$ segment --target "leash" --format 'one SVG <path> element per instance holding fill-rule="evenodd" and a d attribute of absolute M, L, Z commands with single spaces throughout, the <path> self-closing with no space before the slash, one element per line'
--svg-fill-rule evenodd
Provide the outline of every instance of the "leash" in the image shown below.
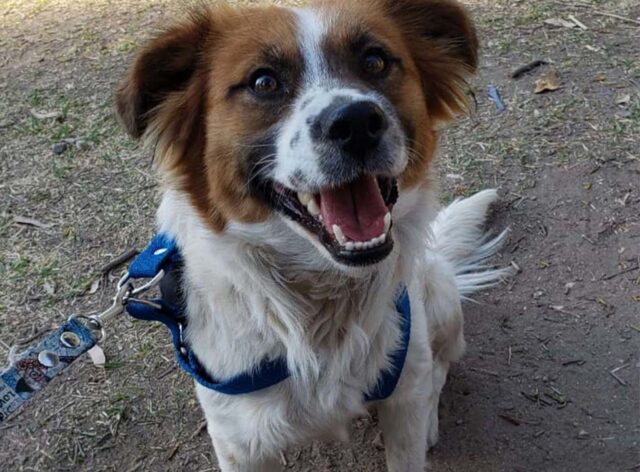
<path fill-rule="evenodd" d="M 208 373 L 184 339 L 184 333 L 187 321 L 181 290 L 182 258 L 176 243 L 170 236 L 161 233 L 155 236 L 129 267 L 128 271 L 119 281 L 111 306 L 99 314 L 87 316 L 72 316 L 66 322 L 37 345 L 13 357 L 9 367 L 0 374 L 0 424 L 55 377 L 59 375 L 74 361 L 106 337 L 105 324 L 115 317 L 127 313 L 137 320 L 161 322 L 169 329 L 176 354 L 176 359 L 181 368 L 203 386 L 222 394 L 231 395 L 245 394 L 268 388 L 287 379 L 290 375 L 285 358 L 265 359 L 254 368 L 229 379 L 215 379 Z M 384 400 L 392 394 L 398 382 L 407 356 L 411 327 L 411 313 L 409 296 L 405 287 L 400 287 L 395 298 L 395 307 L 400 316 L 401 344 L 389 357 L 389 368 L 381 372 L 377 383 L 371 391 L 364 394 L 365 401 Z M 140 296 L 155 288 L 160 288 L 160 298 L 149 300 Z M 135 281 L 146 280 L 143 284 L 136 286 Z"/>
<path fill-rule="evenodd" d="M 105 324 L 113 318 L 124 313 L 130 303 L 139 306 L 158 306 L 153 302 L 138 297 L 144 293 L 158 286 L 165 275 L 164 269 L 158 268 L 148 282 L 136 288 L 132 283 L 131 268 L 148 274 L 155 269 L 151 266 L 141 266 L 148 258 L 137 263 L 135 260 L 129 271 L 118 281 L 116 293 L 110 306 L 99 314 L 87 316 L 81 315 L 73 315 L 61 326 L 52 332 L 34 347 L 30 347 L 16 355 L 10 355 L 10 365 L 4 371 L 0 371 L 0 423 L 6 420 L 52 380 L 59 375 L 76 360 L 95 346 L 106 337 Z M 158 256 L 162 256 L 163 251 L 159 251 Z"/>

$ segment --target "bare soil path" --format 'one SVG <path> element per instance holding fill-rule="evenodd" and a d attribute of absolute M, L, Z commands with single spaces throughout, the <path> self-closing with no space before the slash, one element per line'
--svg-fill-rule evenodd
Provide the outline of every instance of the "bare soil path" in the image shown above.
<path fill-rule="evenodd" d="M 446 199 L 496 185 L 504 197 L 495 214 L 495 227 L 511 226 L 511 238 L 497 262 L 520 268 L 514 279 L 466 304 L 468 354 L 453 370 L 441 402 L 441 439 L 430 455 L 432 471 L 565 471 L 610 472 L 640 470 L 640 11 L 638 0 L 561 1 L 557 0 L 479 0 L 469 4 L 477 19 L 483 44 L 483 67 L 474 85 L 478 114 L 443 132 L 440 166 Z M 42 334 L 72 313 L 86 313 L 106 305 L 122 267 L 102 277 L 99 268 L 128 248 L 142 246 L 153 231 L 153 218 L 157 197 L 148 154 L 129 141 L 113 119 L 111 93 L 132 52 L 157 24 L 182 8 L 170 0 L 3 0 L 0 4 L 0 365 L 6 361 L 9 347 Z M 0 426 L 0 471 L 112 471 L 217 470 L 190 381 L 175 367 L 169 341 L 162 328 L 125 320 L 112 326 L 104 347 L 109 361 L 103 370 L 82 359 L 14 419 Z M 373 417 L 355 422 L 352 445 L 318 444 L 283 456 L 288 471 L 382 471 L 384 462 Z M 534 95 L 535 82 L 554 69 L 559 74 L 559 89 Z M 508 108 L 501 114 L 486 93 L 490 84 L 497 87 Z M 515 79 L 510 77 L 515 68 L 539 59 L 549 62 Z M 36 225 L 19 223 L 25 217 L 36 219 Z"/>

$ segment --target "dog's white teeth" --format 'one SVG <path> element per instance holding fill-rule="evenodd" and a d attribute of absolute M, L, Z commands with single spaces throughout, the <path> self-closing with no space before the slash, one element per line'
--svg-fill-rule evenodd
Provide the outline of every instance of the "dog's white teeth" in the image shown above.
<path fill-rule="evenodd" d="M 314 197 L 311 197 L 311 198 L 306 205 L 307 207 L 308 212 L 313 216 L 319 216 L 321 211 L 320 212 L 320 208 L 316 202 Z"/>
<path fill-rule="evenodd" d="M 333 231 L 336 239 L 342 247 L 350 251 L 355 250 L 361 250 L 370 249 L 381 245 L 385 243 L 388 237 L 387 233 L 384 233 L 379 236 L 368 241 L 349 241 L 344 235 L 343 230 L 337 225 L 333 225 Z"/>
<path fill-rule="evenodd" d="M 339 225 L 333 225 L 332 227 L 334 235 L 336 239 L 340 245 L 345 246 L 347 243 L 347 239 Z"/>
<path fill-rule="evenodd" d="M 384 234 L 370 241 L 372 247 L 375 246 L 379 245 L 385 242 L 386 240 L 386 234 Z"/>
<path fill-rule="evenodd" d="M 392 217 L 390 212 L 387 212 L 387 213 L 384 218 L 384 233 L 385 237 L 387 232 L 388 233 L 391 227 Z"/>
<path fill-rule="evenodd" d="M 301 192 L 297 192 L 297 196 L 300 202 L 306 207 L 308 204 L 313 198 L 314 197 L 310 194 Z"/>

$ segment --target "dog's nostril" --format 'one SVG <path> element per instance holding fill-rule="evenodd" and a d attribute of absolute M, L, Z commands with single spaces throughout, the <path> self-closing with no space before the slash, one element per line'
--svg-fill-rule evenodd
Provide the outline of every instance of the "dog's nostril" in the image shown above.
<path fill-rule="evenodd" d="M 347 120 L 341 119 L 337 119 L 331 126 L 328 133 L 330 139 L 338 141 L 346 141 L 350 139 L 352 132 L 351 124 Z"/>
<path fill-rule="evenodd" d="M 385 127 L 385 120 L 384 116 L 380 113 L 375 113 L 370 116 L 368 126 L 368 130 L 369 134 L 373 137 L 377 137 L 384 131 Z"/>

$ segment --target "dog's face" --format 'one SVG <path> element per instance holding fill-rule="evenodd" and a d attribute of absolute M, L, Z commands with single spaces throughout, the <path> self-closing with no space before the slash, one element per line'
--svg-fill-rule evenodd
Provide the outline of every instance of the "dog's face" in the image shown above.
<path fill-rule="evenodd" d="M 117 104 L 120 117 L 133 137 L 145 136 L 154 142 L 162 174 L 190 195 L 193 204 L 215 231 L 222 232 L 229 222 L 259 223 L 277 213 L 295 232 L 310 240 L 323 254 L 342 265 L 371 265 L 384 259 L 393 249 L 393 206 L 401 193 L 425 182 L 436 147 L 435 124 L 451 118 L 465 106 L 464 80 L 477 66 L 477 42 L 474 29 L 465 11 L 453 0 L 368 0 L 323 2 L 301 10 L 273 7 L 240 9 L 222 8 L 204 9 L 153 39 L 140 53 L 118 91 Z"/>

